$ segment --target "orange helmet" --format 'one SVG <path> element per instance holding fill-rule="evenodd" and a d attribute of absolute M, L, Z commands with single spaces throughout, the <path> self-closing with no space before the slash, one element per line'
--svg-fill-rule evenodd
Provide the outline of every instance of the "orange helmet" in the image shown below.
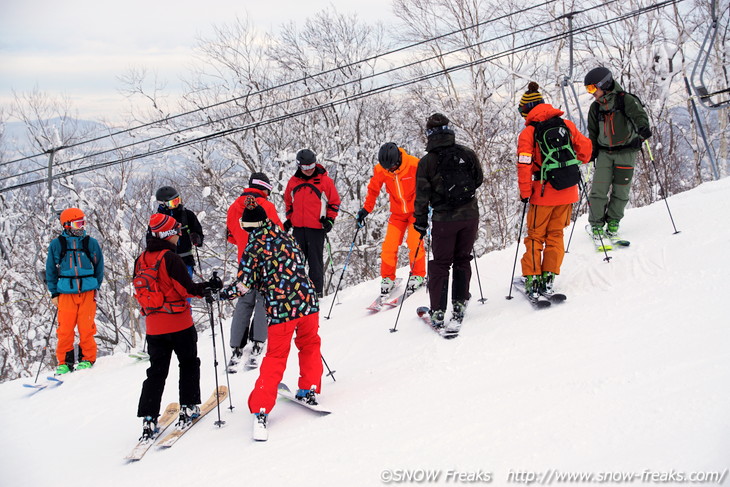
<path fill-rule="evenodd" d="M 84 219 L 85 217 L 83 211 L 77 208 L 69 208 L 62 211 L 60 215 L 60 221 L 63 227 L 68 226 L 68 223 L 72 221 Z"/>

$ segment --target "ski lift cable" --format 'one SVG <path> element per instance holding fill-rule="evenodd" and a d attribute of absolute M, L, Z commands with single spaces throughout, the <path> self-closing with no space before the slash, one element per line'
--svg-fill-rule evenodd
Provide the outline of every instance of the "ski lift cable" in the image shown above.
<path fill-rule="evenodd" d="M 502 57 L 521 52 L 566 38 L 568 33 L 563 32 L 488 56 L 477 60 L 459 64 L 441 70 L 435 71 L 411 80 L 406 80 L 375 88 L 340 99 L 278 116 L 239 127 L 231 128 L 182 142 L 142 154 L 137 154 L 119 159 L 81 168 L 70 170 L 53 176 L 52 179 L 56 179 L 76 175 L 159 154 L 172 150 L 271 124 L 297 117 L 329 107 L 335 106 L 425 81 L 453 72 L 496 60 Z M 575 33 L 580 33 L 626 20 L 669 5 L 680 3 L 685 0 L 667 0 L 642 8 L 614 18 L 604 20 L 575 29 Z M 43 178 L 18 184 L 0 189 L 0 193 L 46 182 L 48 178 Z"/>

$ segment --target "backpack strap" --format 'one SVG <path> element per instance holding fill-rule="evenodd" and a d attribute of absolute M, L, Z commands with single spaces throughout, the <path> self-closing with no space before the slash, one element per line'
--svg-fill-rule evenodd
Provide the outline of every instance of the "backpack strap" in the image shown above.
<path fill-rule="evenodd" d="M 59 258 L 59 262 L 63 260 L 69 251 L 78 252 L 80 249 L 69 249 L 67 239 L 68 238 L 61 233 L 58 238 L 59 242 L 61 246 L 61 250 Z M 96 266 L 91 254 L 89 246 L 90 246 L 90 237 L 87 235 L 81 239 L 82 248 L 80 250 L 85 253 L 94 270 Z"/>

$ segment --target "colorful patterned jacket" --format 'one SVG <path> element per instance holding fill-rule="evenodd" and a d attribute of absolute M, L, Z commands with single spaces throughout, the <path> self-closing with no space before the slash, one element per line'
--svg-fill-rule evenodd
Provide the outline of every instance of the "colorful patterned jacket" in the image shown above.
<path fill-rule="evenodd" d="M 304 260 L 300 250 L 291 236 L 267 220 L 267 225 L 250 230 L 248 243 L 240 263 L 236 281 L 221 291 L 220 295 L 221 299 L 232 299 L 243 295 L 251 289 L 259 291 L 264 297 L 269 325 L 278 324 L 318 312 L 319 308 L 315 289 L 305 270 Z"/>

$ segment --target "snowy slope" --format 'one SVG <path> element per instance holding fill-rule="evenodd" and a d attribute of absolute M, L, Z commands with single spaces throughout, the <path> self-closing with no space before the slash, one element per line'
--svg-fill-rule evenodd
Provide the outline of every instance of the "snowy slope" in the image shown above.
<path fill-rule="evenodd" d="M 364 309 L 379 286 L 373 281 L 342 291 L 329 321 L 322 318 L 323 356 L 336 372 L 337 383 L 326 378 L 321 402 L 335 413 L 321 418 L 296 405 L 280 401 L 271 414 L 269 442 L 252 443 L 246 400 L 258 372 L 230 375 L 234 411 L 221 407 L 224 428 L 214 427 L 215 411 L 168 451 L 151 450 L 140 463 L 125 465 L 122 458 L 131 449 L 141 430 L 135 407 L 146 369 L 123 354 L 100 359 L 94 369 L 71 374 L 63 386 L 28 397 L 21 379 L 0 385 L 0 428 L 6 445 L 0 459 L 0 485 L 32 487 L 68 483 L 105 486 L 142 485 L 361 486 L 380 485 L 383 470 L 441 470 L 440 484 L 446 484 L 446 470 L 492 475 L 492 485 L 504 485 L 519 472 L 666 472 L 723 471 L 730 466 L 730 329 L 725 308 L 730 262 L 725 252 L 730 241 L 730 179 L 706 184 L 668 200 L 681 234 L 674 235 L 664 202 L 628 211 L 622 230 L 632 247 L 613 252 L 613 261 L 605 263 L 581 230 L 586 218 L 580 219 L 557 286 L 569 296 L 567 304 L 536 313 L 520 295 L 506 301 L 515 247 L 486 255 L 478 261 L 487 304 L 471 303 L 461 336 L 451 342 L 439 338 L 415 317 L 414 306 L 428 303 L 424 290 L 406 302 L 396 333 L 390 333 L 397 311 L 370 316 Z M 208 329 L 199 335 L 203 395 L 206 399 L 214 387 L 211 337 Z M 162 402 L 176 401 L 177 369 L 173 366 Z M 292 355 L 284 382 L 296 384 L 297 366 Z M 471 293 L 478 297 L 476 274 Z M 219 366 L 219 381 L 226 381 Z M 323 316 L 330 308 L 325 299 Z"/>

